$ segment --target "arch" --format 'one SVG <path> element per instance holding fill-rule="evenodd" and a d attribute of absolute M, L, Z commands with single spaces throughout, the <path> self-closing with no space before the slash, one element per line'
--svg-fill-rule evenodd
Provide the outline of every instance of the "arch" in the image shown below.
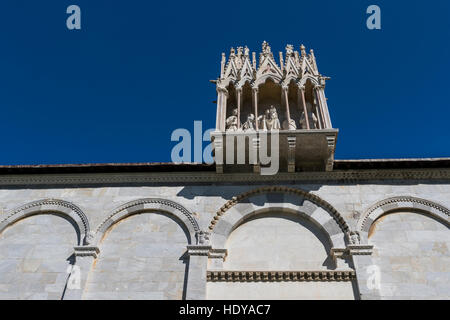
<path fill-rule="evenodd" d="M 183 224 L 183 225 L 189 233 L 188 243 L 192 243 L 193 239 L 199 236 L 200 229 L 197 221 L 190 211 L 189 211 L 183 206 L 171 200 L 155 198 L 146 198 L 129 202 L 116 208 L 99 226 L 96 231 L 93 243 L 98 244 L 108 229 L 117 222 L 129 216 L 146 211 L 157 211 L 169 213 L 179 219 Z"/>
<path fill-rule="evenodd" d="M 310 75 L 306 75 L 299 81 L 298 86 L 300 87 L 304 86 L 308 80 L 314 85 L 319 85 L 319 83 L 317 79 Z"/>
<path fill-rule="evenodd" d="M 267 74 L 258 78 L 254 81 L 253 87 L 259 87 L 259 86 L 264 84 L 268 80 L 270 79 L 271 80 L 276 84 L 280 86 L 281 86 L 282 78 L 274 74 Z"/>
<path fill-rule="evenodd" d="M 357 222 L 357 230 L 366 236 L 364 238 L 367 242 L 367 235 L 373 223 L 381 216 L 388 213 L 404 209 L 418 211 L 437 219 L 438 220 L 448 224 L 450 216 L 450 210 L 443 206 L 434 202 L 424 199 L 407 196 L 400 196 L 396 197 L 393 197 L 379 201 L 367 209 Z"/>
<path fill-rule="evenodd" d="M 299 85 L 298 76 L 290 75 L 289 75 L 283 80 L 282 85 L 283 86 L 289 86 L 292 82 L 298 89 Z"/>
<path fill-rule="evenodd" d="M 253 81 L 253 79 L 248 76 L 247 76 L 243 78 L 238 81 L 236 85 L 236 88 L 243 88 L 247 83 L 251 88 Z"/>
<path fill-rule="evenodd" d="M 345 248 L 345 234 L 349 231 L 349 227 L 341 215 L 330 204 L 319 197 L 306 191 L 299 189 L 278 186 L 276 187 L 266 187 L 258 188 L 234 197 L 223 205 L 217 212 L 210 224 L 208 229 L 212 232 L 211 241 L 214 248 L 224 248 L 226 240 L 233 230 L 244 221 L 253 215 L 275 210 L 285 212 L 300 214 L 307 217 L 327 234 L 333 248 Z"/>
<path fill-rule="evenodd" d="M 231 84 L 236 84 L 236 79 L 233 77 L 229 77 L 221 81 L 220 86 L 218 86 L 218 90 L 220 87 L 220 90 L 224 90 L 228 92 L 227 87 Z"/>
<path fill-rule="evenodd" d="M 80 234 L 78 241 L 78 245 L 89 244 L 90 240 L 90 229 L 88 219 L 81 209 L 72 203 L 63 200 L 55 199 L 43 199 L 26 204 L 14 209 L 7 213 L 7 217 L 0 222 L 0 233 L 10 225 L 29 216 L 52 212 L 58 213 L 66 217 L 76 225 Z"/>

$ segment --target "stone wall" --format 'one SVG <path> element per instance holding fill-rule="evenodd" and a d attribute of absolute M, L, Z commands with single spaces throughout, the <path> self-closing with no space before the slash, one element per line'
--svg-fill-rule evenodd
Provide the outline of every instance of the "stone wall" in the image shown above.
<path fill-rule="evenodd" d="M 382 181 L 349 182 L 249 184 L 243 183 L 186 183 L 127 185 L 119 184 L 94 184 L 89 187 L 44 185 L 23 187 L 1 186 L 0 196 L 0 298 L 32 298 L 55 299 L 71 297 L 71 292 L 64 290 L 68 276 L 67 265 L 87 259 L 81 270 L 85 276 L 80 289 L 85 294 L 72 297 L 89 299 L 119 298 L 165 299 L 227 297 L 238 291 L 245 297 L 252 298 L 253 287 L 258 293 L 257 298 L 271 298 L 277 291 L 280 298 L 324 298 L 323 292 L 336 292 L 331 298 L 388 298 L 393 297 L 412 298 L 427 297 L 446 299 L 450 298 L 449 275 L 449 223 L 446 208 L 450 208 L 450 183 L 439 181 Z M 314 281 L 283 281 L 270 290 L 271 283 L 261 281 L 215 282 L 205 282 L 207 270 L 240 271 L 319 271 L 354 270 L 358 278 L 347 281 L 325 281 L 318 275 Z M 295 195 L 281 188 L 268 193 L 283 195 L 279 200 L 262 194 L 258 202 L 246 196 L 249 204 L 239 203 L 240 195 L 268 186 L 282 186 L 303 191 Z M 16 210 L 21 206 L 41 199 L 58 199 L 73 204 L 75 208 L 63 206 L 57 211 L 40 204 L 32 213 L 30 209 Z M 367 266 L 377 265 L 381 271 L 381 289 L 366 288 Z M 150 208 L 147 203 L 136 204 L 133 213 L 127 214 L 129 209 L 117 210 L 123 205 L 140 199 L 167 199 L 177 205 L 155 201 Z M 429 202 L 398 201 L 393 204 L 376 207 L 377 203 L 395 197 L 424 199 Z M 74 246 L 87 250 L 98 246 L 99 254 L 77 254 L 73 263 Z M 360 230 L 361 240 L 353 247 L 347 232 Z M 199 241 L 199 231 L 211 232 L 210 240 Z M 373 255 L 367 256 L 364 245 L 373 245 Z M 245 212 L 249 207 L 260 215 L 250 220 L 252 214 Z M 293 296 L 287 296 L 283 291 L 293 286 Z M 296 212 L 300 214 L 291 220 L 285 217 Z M 359 282 L 355 296 L 354 281 Z M 226 240 L 222 247 L 218 246 L 222 238 Z M 373 231 L 367 230 L 374 221 Z M 188 249 L 188 245 L 201 247 Z M 405 211 L 403 205 L 412 207 Z M 220 211 L 224 205 L 230 207 Z"/>
<path fill-rule="evenodd" d="M 42 214 L 27 218 L 10 226 L 0 234 L 0 299 L 61 299 L 63 294 L 68 276 L 67 270 L 73 257 L 73 249 L 77 242 L 77 232 L 68 220 L 57 215 L 47 214 Z"/>
<path fill-rule="evenodd" d="M 99 246 L 101 253 L 91 271 L 85 294 L 85 299 L 182 299 L 186 265 L 186 260 L 183 256 L 186 250 L 188 239 L 179 222 L 167 214 L 145 212 L 124 219 L 116 223 L 109 231 Z"/>
<path fill-rule="evenodd" d="M 450 280 L 450 237 L 448 228 L 438 221 L 418 213 L 400 212 L 383 216 L 376 221 L 369 233 L 370 242 L 374 244 L 373 262 L 381 269 L 381 284 L 380 293 L 382 298 L 387 299 L 395 298 L 400 299 L 414 298 L 421 299 L 435 299 L 441 297 L 450 298 L 449 286 Z"/>

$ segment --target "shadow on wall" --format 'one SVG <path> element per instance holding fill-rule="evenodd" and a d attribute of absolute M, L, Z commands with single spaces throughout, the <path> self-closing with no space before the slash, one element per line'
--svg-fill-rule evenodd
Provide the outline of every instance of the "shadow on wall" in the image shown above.
<path fill-rule="evenodd" d="M 182 188 L 177 194 L 177 196 L 185 198 L 191 200 L 198 196 L 207 197 L 220 197 L 226 200 L 230 200 L 233 197 L 248 191 L 256 189 L 261 187 L 274 186 L 280 186 L 280 185 L 293 187 L 298 186 L 298 184 L 292 183 L 267 183 L 263 184 L 253 183 L 248 182 L 244 185 L 240 184 L 230 184 L 224 183 L 219 186 L 215 184 L 211 185 L 189 185 Z M 308 192 L 320 190 L 321 184 L 316 184 L 314 185 L 301 185 L 302 190 Z"/>
<path fill-rule="evenodd" d="M 330 254 L 331 244 L 325 232 L 305 216 L 282 212 L 267 212 L 254 215 L 246 219 L 235 227 L 228 238 L 226 245 L 229 254 L 226 264 L 232 268 L 266 268 L 270 270 L 287 270 L 322 269 L 333 270 L 337 268 Z"/>

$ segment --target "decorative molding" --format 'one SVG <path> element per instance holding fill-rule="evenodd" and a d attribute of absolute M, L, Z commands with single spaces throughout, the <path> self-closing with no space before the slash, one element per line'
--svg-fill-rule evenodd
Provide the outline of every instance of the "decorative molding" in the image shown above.
<path fill-rule="evenodd" d="M 187 254 L 190 256 L 208 256 L 210 251 L 212 247 L 209 245 L 188 245 L 187 248 Z"/>
<path fill-rule="evenodd" d="M 325 271 L 207 271 L 207 281 L 210 282 L 308 282 L 351 281 L 357 278 L 354 270 L 344 271 L 331 271 L 327 270 Z"/>
<path fill-rule="evenodd" d="M 255 183 L 274 182 L 284 182 L 288 181 L 297 182 L 311 182 L 320 183 L 331 182 L 352 183 L 362 181 L 394 180 L 398 181 L 413 180 L 423 181 L 424 180 L 433 180 L 450 181 L 450 169 L 380 169 L 376 170 L 355 170 L 320 172 L 297 172 L 293 173 L 281 172 L 275 175 L 262 175 L 255 173 L 223 173 L 217 174 L 213 172 L 178 172 L 156 173 L 94 173 L 72 174 L 41 174 L 19 175 L 4 175 L 0 176 L 0 186 L 19 186 L 72 185 L 76 186 L 83 185 L 105 185 L 128 184 L 148 184 L 171 183 L 215 183 L 221 182 L 230 183 L 246 183 L 251 182 Z"/>
<path fill-rule="evenodd" d="M 373 252 L 373 245 L 348 244 L 346 248 L 332 248 L 330 253 L 333 259 L 336 260 L 337 258 L 344 259 L 351 256 L 356 255 L 371 255 Z"/>
<path fill-rule="evenodd" d="M 361 245 L 357 244 L 359 245 L 348 245 L 347 247 L 349 256 L 350 255 L 371 255 L 373 252 L 373 245 Z"/>
<path fill-rule="evenodd" d="M 424 199 L 407 196 L 399 196 L 386 199 L 378 202 L 365 211 L 357 223 L 357 230 L 363 232 L 367 233 L 372 223 L 380 216 L 394 210 L 409 209 L 421 210 L 439 219 L 449 222 L 450 214 L 450 210 L 443 206 L 434 202 Z M 368 226 L 369 219 L 370 221 Z"/>
<path fill-rule="evenodd" d="M 228 254 L 228 250 L 226 249 L 211 249 L 208 256 L 212 259 L 222 259 L 222 261 L 224 261 Z"/>
<path fill-rule="evenodd" d="M 94 258 L 94 259 L 97 258 L 98 255 L 100 251 L 98 247 L 96 246 L 77 246 L 75 247 L 74 248 L 74 253 L 76 257 L 83 257 L 90 256 Z"/>
<path fill-rule="evenodd" d="M 79 207 L 67 201 L 56 199 L 45 199 L 41 200 L 35 201 L 26 204 L 7 212 L 6 214 L 6 218 L 0 221 L 0 233 L 9 225 L 21 219 L 34 215 L 47 212 L 53 212 L 58 213 L 70 218 L 78 226 L 80 234 L 80 244 L 84 243 L 87 244 L 90 242 L 90 228 L 88 218 Z"/>
<path fill-rule="evenodd" d="M 226 202 L 216 213 L 216 214 L 211 221 L 209 226 L 209 230 L 213 231 L 215 226 L 222 216 L 232 207 L 243 200 L 250 197 L 254 195 L 266 193 L 286 193 L 295 194 L 314 203 L 319 206 L 327 210 L 328 212 L 334 219 L 337 222 L 343 233 L 347 233 L 349 231 L 349 227 L 344 219 L 334 207 L 330 204 L 321 198 L 309 192 L 299 189 L 292 188 L 283 186 L 272 186 L 268 187 L 261 187 L 241 194 L 237 196 L 232 197 L 232 199 Z"/>

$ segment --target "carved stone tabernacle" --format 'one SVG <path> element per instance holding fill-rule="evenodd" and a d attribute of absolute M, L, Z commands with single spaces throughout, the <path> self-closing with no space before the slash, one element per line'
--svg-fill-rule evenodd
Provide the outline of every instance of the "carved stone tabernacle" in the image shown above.
<path fill-rule="evenodd" d="M 228 155 L 227 152 L 246 152 L 245 159 L 250 158 L 248 154 L 252 148 L 253 141 L 268 141 L 275 131 L 279 136 L 278 146 L 273 150 L 269 147 L 270 152 L 277 152 L 280 160 L 280 171 L 288 172 L 305 171 L 331 171 L 332 167 L 336 139 L 338 130 L 332 128 L 327 102 L 324 91 L 327 78 L 319 73 L 314 53 L 307 54 L 304 45 L 300 46 L 300 52 L 296 51 L 293 45 L 287 44 L 284 55 L 281 51 L 277 62 L 270 46 L 265 40 L 258 60 L 255 53 L 250 54 L 249 48 L 242 46 L 231 48 L 229 58 L 222 54 L 220 77 L 215 82 L 218 96 L 217 103 L 216 129 L 211 135 L 213 142 L 217 172 L 224 173 L 236 170 L 243 171 L 263 172 L 265 163 L 261 163 L 260 158 L 254 163 L 230 163 L 222 157 L 229 156 L 228 159 L 239 159 L 239 155 Z M 265 146 L 264 143 L 257 146 L 256 153 Z M 240 145 L 238 141 L 243 141 L 244 145 Z"/>

